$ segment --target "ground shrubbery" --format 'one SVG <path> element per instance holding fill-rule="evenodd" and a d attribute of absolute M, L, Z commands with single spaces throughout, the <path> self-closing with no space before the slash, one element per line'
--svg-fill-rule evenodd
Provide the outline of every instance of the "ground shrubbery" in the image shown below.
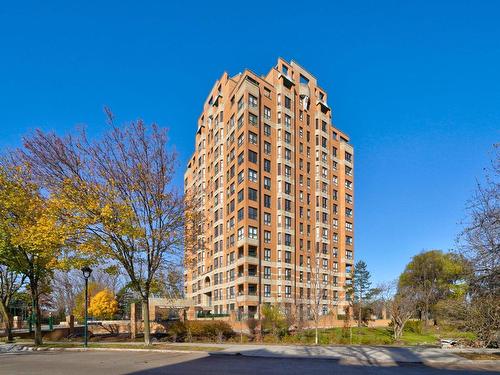
<path fill-rule="evenodd" d="M 168 341 L 179 342 L 203 341 L 220 342 L 231 339 L 235 334 L 230 325 L 223 321 L 212 320 L 212 321 L 197 321 L 191 321 L 183 322 L 179 321 L 169 325 L 166 330 L 166 338 Z"/>
<path fill-rule="evenodd" d="M 423 322 L 420 320 L 411 320 L 406 323 L 404 328 L 404 332 L 411 332 L 417 334 L 422 334 L 423 332 Z"/>

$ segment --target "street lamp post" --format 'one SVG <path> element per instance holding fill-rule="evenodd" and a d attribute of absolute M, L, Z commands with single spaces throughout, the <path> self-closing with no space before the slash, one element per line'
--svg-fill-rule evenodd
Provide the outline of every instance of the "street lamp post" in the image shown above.
<path fill-rule="evenodd" d="M 83 276 L 85 280 L 85 311 L 84 332 L 84 347 L 88 347 L 88 280 L 92 272 L 92 270 L 90 267 L 86 266 L 81 269 Z"/>

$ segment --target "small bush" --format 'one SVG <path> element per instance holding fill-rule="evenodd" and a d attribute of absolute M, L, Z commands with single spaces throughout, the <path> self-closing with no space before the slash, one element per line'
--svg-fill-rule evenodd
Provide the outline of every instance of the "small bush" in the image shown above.
<path fill-rule="evenodd" d="M 234 336 L 234 332 L 229 324 L 223 321 L 190 321 L 186 323 L 186 329 L 188 333 L 192 338 L 196 340 L 207 339 L 214 341 L 220 342 L 228 339 Z"/>
<path fill-rule="evenodd" d="M 167 327 L 166 331 L 167 337 L 170 341 L 175 342 L 181 342 L 185 341 L 187 334 L 187 330 L 186 325 L 183 323 L 185 322 L 177 321 Z"/>
<path fill-rule="evenodd" d="M 404 331 L 418 334 L 422 334 L 423 330 L 423 322 L 419 320 L 410 320 L 405 324 Z"/>

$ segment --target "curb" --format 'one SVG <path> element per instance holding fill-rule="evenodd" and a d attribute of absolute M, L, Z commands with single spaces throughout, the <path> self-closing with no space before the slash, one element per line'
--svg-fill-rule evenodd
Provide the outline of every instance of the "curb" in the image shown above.
<path fill-rule="evenodd" d="M 169 353 L 184 353 L 188 354 L 203 353 L 209 353 L 206 351 L 178 350 L 172 349 L 156 349 L 134 348 L 90 348 L 66 347 L 68 348 L 60 347 L 44 347 L 24 346 L 20 346 L 20 345 L 13 348 L 14 350 L 5 351 L 0 353 L 10 354 L 24 352 L 46 352 L 48 351 L 53 352 L 70 351 L 75 352 L 98 351 L 106 351 L 129 352 L 146 352 Z"/>

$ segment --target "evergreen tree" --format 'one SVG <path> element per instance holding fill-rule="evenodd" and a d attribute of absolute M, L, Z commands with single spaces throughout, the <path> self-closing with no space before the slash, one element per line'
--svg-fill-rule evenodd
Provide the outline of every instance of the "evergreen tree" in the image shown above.
<path fill-rule="evenodd" d="M 355 264 L 352 287 L 352 292 L 354 301 L 358 306 L 358 327 L 362 326 L 361 325 L 362 319 L 362 311 L 364 303 L 367 299 L 369 299 L 372 291 L 371 286 L 371 277 L 370 273 L 367 268 L 367 264 L 361 260 Z"/>

